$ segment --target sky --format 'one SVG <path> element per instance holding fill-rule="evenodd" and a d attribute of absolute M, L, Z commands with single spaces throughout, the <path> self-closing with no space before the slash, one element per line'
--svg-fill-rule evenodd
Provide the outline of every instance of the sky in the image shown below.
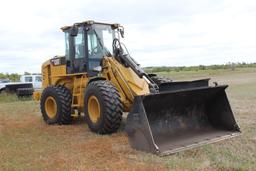
<path fill-rule="evenodd" d="M 159 0 L 155 1 L 147 0 L 131 0 L 127 1 L 117 0 L 74 0 L 70 1 L 60 0 L 21 0 L 9 0 L 1 2 L 0 11 L 0 72 L 8 73 L 40 72 L 42 63 L 56 55 L 64 55 L 64 35 L 60 27 L 87 20 L 112 23 L 119 23 L 125 27 L 125 43 L 132 57 L 136 59 L 143 67 L 148 66 L 183 66 L 202 65 L 221 64 L 231 62 L 256 62 L 256 0 Z"/>

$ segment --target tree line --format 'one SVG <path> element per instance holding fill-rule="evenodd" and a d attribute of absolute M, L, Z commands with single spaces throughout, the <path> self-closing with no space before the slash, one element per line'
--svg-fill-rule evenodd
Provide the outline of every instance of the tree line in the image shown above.
<path fill-rule="evenodd" d="M 39 73 L 34 73 L 24 72 L 24 74 L 12 73 L 0 73 L 0 79 L 8 79 L 13 82 L 20 81 L 20 76 L 23 75 L 36 75 Z"/>
<path fill-rule="evenodd" d="M 234 70 L 237 68 L 249 68 L 253 67 L 256 68 L 256 63 L 247 63 L 243 62 L 241 63 L 229 63 L 225 64 L 211 65 L 207 65 L 189 66 L 181 66 L 175 67 L 171 66 L 167 67 L 166 66 L 156 67 L 145 67 L 144 69 L 145 71 L 150 73 L 161 72 L 168 72 L 177 71 L 175 72 L 184 71 L 191 71 L 206 70 L 210 70 L 225 69 L 229 69 Z"/>
<path fill-rule="evenodd" d="M 256 63 L 247 63 L 243 62 L 241 63 L 231 63 L 215 65 L 207 65 L 189 66 L 183 66 L 175 67 L 171 66 L 167 67 L 166 66 L 156 67 L 145 67 L 144 70 L 149 73 L 162 72 L 166 72 L 177 71 L 175 72 L 184 71 L 191 71 L 206 70 L 210 70 L 225 69 L 229 69 L 234 70 L 237 68 L 244 68 L 255 67 L 256 69 Z M 19 81 L 20 79 L 21 74 L 15 73 L 0 73 L 0 79 L 8 79 L 11 81 Z M 39 73 L 34 73 L 24 72 L 24 75 L 32 75 L 37 74 Z"/>

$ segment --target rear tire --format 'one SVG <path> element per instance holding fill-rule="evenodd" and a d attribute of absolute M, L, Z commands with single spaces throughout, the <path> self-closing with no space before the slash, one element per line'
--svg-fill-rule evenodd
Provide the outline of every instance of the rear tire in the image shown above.
<path fill-rule="evenodd" d="M 62 86 L 50 86 L 46 88 L 45 88 L 42 94 L 40 102 L 40 107 L 41 111 L 44 121 L 48 124 L 54 124 L 56 123 L 61 125 L 62 124 L 67 124 L 71 123 L 71 105 L 72 97 L 70 92 L 66 87 Z"/>
<path fill-rule="evenodd" d="M 16 91 L 16 95 L 19 97 L 28 96 L 32 96 L 34 91 L 34 89 L 32 88 L 18 88 Z"/>
<path fill-rule="evenodd" d="M 85 119 L 91 131 L 94 132 L 101 134 L 109 134 L 113 133 L 117 131 L 121 124 L 123 108 L 118 90 L 108 81 L 103 80 L 99 80 L 99 81 L 90 82 L 85 91 L 84 106 Z"/>

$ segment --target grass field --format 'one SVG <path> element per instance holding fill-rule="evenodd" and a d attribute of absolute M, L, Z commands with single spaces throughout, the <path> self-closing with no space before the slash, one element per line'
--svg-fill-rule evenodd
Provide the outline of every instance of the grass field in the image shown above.
<path fill-rule="evenodd" d="M 56 125 L 52 126 L 46 125 L 43 121 L 39 109 L 39 103 L 26 99 L 19 100 L 13 96 L 0 96 L 0 170 L 104 170 L 203 170 L 255 170 L 256 166 L 256 68 L 246 68 L 248 69 L 224 70 L 212 70 L 162 73 L 158 73 L 170 77 L 176 80 L 191 80 L 191 79 L 212 77 L 212 81 L 217 81 L 222 84 L 230 84 L 227 93 L 237 121 L 241 127 L 242 135 L 233 139 L 205 146 L 164 157 L 160 157 L 131 149 L 122 127 L 119 132 L 110 136 L 102 136 L 91 133 L 82 118 L 74 120 L 73 125 L 63 126 Z"/>

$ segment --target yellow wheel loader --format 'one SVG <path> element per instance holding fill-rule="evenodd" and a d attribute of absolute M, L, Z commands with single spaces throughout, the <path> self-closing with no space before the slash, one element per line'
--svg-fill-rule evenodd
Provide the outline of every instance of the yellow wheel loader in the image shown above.
<path fill-rule="evenodd" d="M 91 131 L 100 134 L 110 134 L 116 132 L 120 126 L 123 112 L 128 112 L 125 129 L 131 146 L 136 149 L 161 155 L 169 154 L 205 144 L 211 143 L 236 136 L 240 134 L 240 129 L 236 122 L 225 92 L 227 85 L 221 85 L 209 86 L 209 79 L 190 81 L 183 81 L 177 82 L 161 78 L 156 75 L 145 73 L 138 63 L 130 56 L 125 46 L 120 40 L 124 35 L 124 28 L 118 24 L 101 23 L 92 21 L 85 21 L 61 28 L 65 35 L 66 52 L 64 56 L 57 56 L 47 61 L 42 65 L 43 85 L 43 92 L 34 92 L 34 98 L 40 101 L 42 116 L 46 123 L 51 124 L 70 124 L 72 120 L 72 116 L 75 112 L 84 113 L 86 121 Z"/>

